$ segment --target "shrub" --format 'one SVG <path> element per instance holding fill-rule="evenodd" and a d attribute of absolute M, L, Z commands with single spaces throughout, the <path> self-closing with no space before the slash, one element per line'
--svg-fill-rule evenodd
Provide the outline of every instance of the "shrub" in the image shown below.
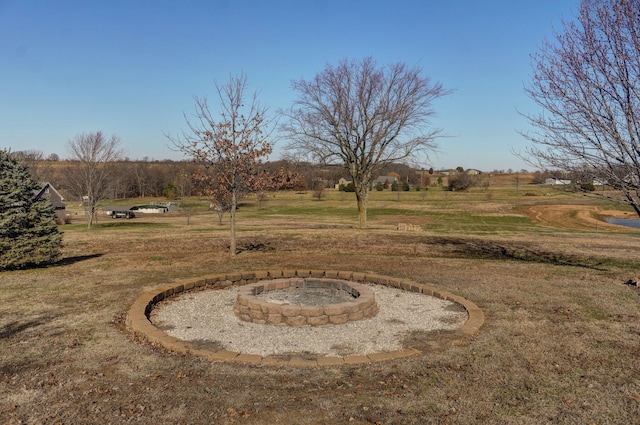
<path fill-rule="evenodd" d="M 591 192 L 595 191 L 595 187 L 593 183 L 591 182 L 588 182 L 584 183 L 580 183 L 580 189 L 583 191 L 587 191 Z"/>
<path fill-rule="evenodd" d="M 351 182 L 346 185 L 341 185 L 339 186 L 339 190 L 343 192 L 355 192 L 355 186 L 353 182 Z"/>
<path fill-rule="evenodd" d="M 169 199 L 176 199 L 177 195 L 177 188 L 172 182 L 168 182 L 165 187 L 163 191 L 163 196 L 164 196 Z"/>
<path fill-rule="evenodd" d="M 320 200 L 325 197 L 325 188 L 322 182 L 318 181 L 314 183 L 312 193 L 313 198 Z"/>
<path fill-rule="evenodd" d="M 464 173 L 449 177 L 448 188 L 451 191 L 465 191 L 469 189 L 475 185 L 476 179 L 470 175 Z"/>

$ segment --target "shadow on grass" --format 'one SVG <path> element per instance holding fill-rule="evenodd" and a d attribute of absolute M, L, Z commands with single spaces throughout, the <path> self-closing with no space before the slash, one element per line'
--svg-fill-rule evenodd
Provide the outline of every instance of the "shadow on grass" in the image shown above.
<path fill-rule="evenodd" d="M 95 258 L 98 258 L 105 254 L 91 254 L 89 255 L 73 256 L 60 259 L 56 261 L 49 262 L 47 261 L 36 264 L 27 264 L 21 267 L 17 268 L 13 267 L 9 267 L 4 269 L 0 269 L 0 272 L 7 272 L 19 270 L 23 270 L 42 269 L 52 267 L 57 267 L 71 265 L 83 261 Z"/>
<path fill-rule="evenodd" d="M 37 370 L 43 366 L 43 362 L 49 362 L 44 354 L 32 354 L 36 351 L 34 339 L 46 338 L 50 336 L 50 322 L 54 320 L 56 316 L 49 314 L 39 316 L 27 319 L 14 321 L 0 326 L 0 346 L 5 348 L 0 365 L 0 376 L 12 376 L 22 374 L 27 374 L 33 370 Z M 65 334 L 59 327 L 54 327 L 55 330 L 59 330 L 59 334 Z M 21 334 L 31 330 L 28 336 L 21 336 Z M 36 329 L 42 327 L 42 329 Z"/>
<path fill-rule="evenodd" d="M 464 238 L 442 237 L 431 237 L 421 238 L 425 244 L 436 245 L 442 247 L 442 252 L 454 257 L 463 258 L 505 260 L 513 260 L 551 264 L 565 266 L 581 267 L 599 271 L 606 271 L 607 269 L 603 267 L 602 262 L 596 259 L 583 258 L 567 255 L 560 253 L 541 250 L 531 245 L 523 244 L 507 244 L 498 242 Z"/>
<path fill-rule="evenodd" d="M 99 254 L 82 255 L 78 256 L 74 256 L 63 258 L 52 264 L 53 267 L 62 266 L 66 266 L 75 264 L 84 261 L 100 257 L 105 254 L 97 253 Z"/>
<path fill-rule="evenodd" d="M 99 232 L 104 230 L 133 229 L 160 229 L 173 227 L 175 225 L 168 223 L 156 223 L 140 221 L 135 221 L 136 219 L 122 221 L 104 222 L 94 223 L 90 229 L 88 229 L 86 224 L 75 224 L 65 225 L 62 229 L 69 230 L 74 230 L 85 232 Z"/>
<path fill-rule="evenodd" d="M 28 329 L 36 327 L 51 321 L 54 317 L 45 315 L 26 321 L 14 321 L 0 327 L 0 340 L 2 339 L 9 338 L 22 332 Z"/>
<path fill-rule="evenodd" d="M 128 220 L 126 221 L 104 222 L 93 224 L 92 230 L 112 229 L 127 228 L 125 229 L 136 228 L 150 228 L 152 229 L 169 228 L 173 227 L 173 225 L 168 223 L 153 223 Z"/>

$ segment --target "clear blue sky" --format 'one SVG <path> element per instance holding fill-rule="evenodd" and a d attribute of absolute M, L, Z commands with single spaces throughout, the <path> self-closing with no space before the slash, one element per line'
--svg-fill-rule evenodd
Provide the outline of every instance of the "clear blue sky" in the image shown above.
<path fill-rule="evenodd" d="M 185 159 L 178 153 L 171 151 L 164 133 L 174 134 L 185 128 L 183 113 L 193 112 L 193 95 L 209 96 L 211 106 L 217 105 L 213 83 L 244 72 L 252 89 L 261 89 L 260 100 L 273 111 L 288 107 L 296 94 L 290 90 L 291 79 L 311 79 L 328 63 L 371 56 L 381 65 L 402 62 L 421 67 L 425 75 L 456 92 L 434 103 L 438 115 L 432 122 L 451 137 L 439 141 L 440 152 L 425 163 L 425 167 L 452 168 L 459 166 L 484 170 L 531 168 L 513 156 L 511 150 L 521 151 L 528 144 L 516 131 L 528 129 L 528 123 L 517 113 L 537 110 L 522 90 L 531 76 L 530 55 L 561 26 L 560 20 L 573 18 L 579 0 L 392 0 L 260 0 L 176 1 L 96 0 L 66 1 L 0 0 L 0 148 L 19 150 L 34 149 L 67 157 L 66 142 L 79 133 L 99 131 L 118 135 L 130 159 Z M 278 149 L 269 159 L 279 159 Z"/>

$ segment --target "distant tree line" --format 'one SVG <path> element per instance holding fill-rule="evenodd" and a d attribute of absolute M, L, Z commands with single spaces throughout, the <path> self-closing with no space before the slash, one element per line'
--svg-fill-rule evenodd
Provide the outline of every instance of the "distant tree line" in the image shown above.
<path fill-rule="evenodd" d="M 158 197 L 177 198 L 200 195 L 199 181 L 194 181 L 192 176 L 203 170 L 202 166 L 190 160 L 177 161 L 167 160 L 151 160 L 147 158 L 140 160 L 125 159 L 109 164 L 113 169 L 108 198 L 115 199 L 146 197 Z M 299 162 L 283 159 L 261 163 L 262 169 L 273 172 L 282 169 L 296 173 L 298 177 L 292 189 L 300 191 L 316 190 L 321 186 L 325 188 L 334 188 L 340 178 L 347 177 L 342 167 Z M 12 153 L 23 158 L 35 180 L 42 182 L 50 182 L 69 199 L 73 197 L 68 191 L 69 176 L 80 166 L 78 161 L 60 159 L 56 154 L 46 156 L 40 151 L 30 150 Z M 429 175 L 408 165 L 400 164 L 389 164 L 382 168 L 379 175 L 395 175 L 401 183 L 401 189 L 404 182 L 412 187 L 428 187 L 430 183 Z"/>
<path fill-rule="evenodd" d="M 204 171 L 203 165 L 189 160 L 178 161 L 166 160 L 135 160 L 126 159 L 109 163 L 110 168 L 109 199 L 119 199 L 145 197 L 165 197 L 171 199 L 193 196 L 199 196 L 201 191 L 198 180 L 192 177 Z M 80 162 L 75 160 L 62 160 L 56 155 L 54 160 L 45 156 L 39 151 L 16 151 L 11 154 L 23 159 L 34 179 L 40 182 L 50 182 L 68 199 L 74 199 L 69 187 L 70 177 L 80 168 Z M 313 171 L 302 164 L 294 164 L 286 160 L 261 163 L 261 169 L 271 171 L 283 169 L 294 171 L 306 171 L 305 175 L 300 177 L 293 189 L 304 190 L 308 188 L 306 181 L 312 179 Z"/>
<path fill-rule="evenodd" d="M 109 192 L 109 199 L 119 199 L 145 197 L 164 197 L 171 199 L 203 195 L 202 182 L 192 177 L 203 171 L 204 167 L 190 160 L 177 161 L 167 160 L 158 161 L 145 158 L 141 160 L 126 159 L 110 164 L 114 170 Z M 266 171 L 273 172 L 282 169 L 297 174 L 297 179 L 290 189 L 298 191 L 308 191 L 312 192 L 335 187 L 341 178 L 349 178 L 341 166 L 315 164 L 308 162 L 298 162 L 287 159 L 264 162 L 260 167 Z M 78 161 L 60 160 L 56 154 L 47 156 L 39 151 L 22 151 L 13 153 L 22 157 L 36 180 L 42 182 L 49 181 L 70 200 L 74 198 L 68 191 L 68 178 L 79 166 Z M 420 170 L 403 163 L 391 163 L 381 168 L 379 175 L 395 176 L 399 182 L 396 190 L 402 191 L 428 188 L 437 185 L 439 172 L 433 169 Z M 533 183 L 542 184 L 550 177 L 563 179 L 580 180 L 577 176 L 561 171 L 544 170 L 533 172 Z M 446 187 L 450 190 L 465 190 L 473 186 L 475 179 L 454 169 L 460 175 L 456 178 L 449 178 Z M 394 190 L 390 185 L 382 190 Z M 496 175 L 506 171 L 494 171 Z M 380 190 L 376 186 L 372 190 Z"/>
<path fill-rule="evenodd" d="M 113 170 L 109 188 L 109 199 L 120 199 L 146 197 L 163 197 L 171 199 L 203 195 L 202 180 L 193 178 L 205 171 L 203 166 L 192 161 L 152 160 L 145 158 L 141 160 L 126 159 L 109 164 Z M 286 159 L 261 163 L 261 169 L 273 173 L 283 169 L 297 175 L 297 180 L 288 188 L 298 191 L 317 191 L 321 189 L 334 188 L 341 178 L 349 178 L 341 166 L 315 164 L 308 162 L 298 162 Z M 41 151 L 22 151 L 13 153 L 23 158 L 34 178 L 41 182 L 50 182 L 69 199 L 75 199 L 69 190 L 69 178 L 80 166 L 78 161 L 62 160 L 56 155 L 45 156 Z M 438 172 L 432 168 L 428 170 L 420 170 L 403 163 L 391 163 L 381 168 L 379 175 L 395 176 L 398 181 L 397 188 L 382 187 L 382 190 L 398 190 L 402 191 L 428 188 L 437 185 Z M 546 170 L 534 172 L 534 183 L 542 184 L 548 177 L 575 179 L 567 173 Z M 455 182 L 449 190 L 465 190 L 471 187 L 474 179 L 463 173 L 457 178 L 447 180 Z M 371 190 L 381 190 L 377 186 Z M 499 170 L 493 173 L 504 173 Z"/>

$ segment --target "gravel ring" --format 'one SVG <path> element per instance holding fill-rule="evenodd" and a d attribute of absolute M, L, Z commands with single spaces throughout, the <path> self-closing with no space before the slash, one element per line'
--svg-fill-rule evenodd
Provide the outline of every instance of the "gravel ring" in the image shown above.
<path fill-rule="evenodd" d="M 339 325 L 295 327 L 256 324 L 242 321 L 236 317 L 233 311 L 237 296 L 237 288 L 233 288 L 187 293 L 155 306 L 151 314 L 151 321 L 169 335 L 184 341 L 208 341 L 217 343 L 226 350 L 243 353 L 257 354 L 262 356 L 300 353 L 329 356 L 341 356 L 393 351 L 402 349 L 401 339 L 408 333 L 414 331 L 453 330 L 462 326 L 469 315 L 456 303 L 425 295 L 379 285 L 369 285 L 374 291 L 379 310 L 375 317 Z"/>

